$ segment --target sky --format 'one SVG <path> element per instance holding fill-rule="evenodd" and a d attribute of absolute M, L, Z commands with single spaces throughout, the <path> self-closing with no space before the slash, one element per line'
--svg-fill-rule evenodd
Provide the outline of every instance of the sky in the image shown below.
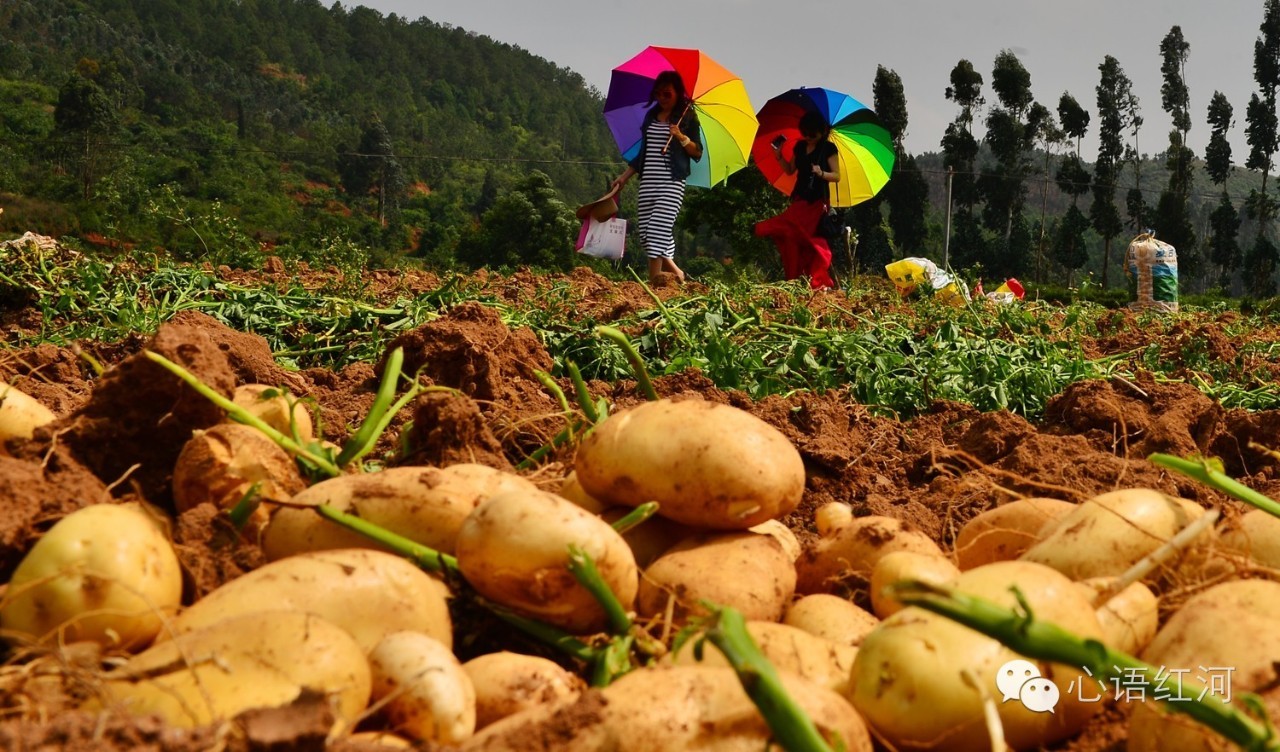
<path fill-rule="evenodd" d="M 1176 24 L 1191 47 L 1185 73 L 1193 123 L 1188 145 L 1201 157 L 1208 139 L 1207 106 L 1215 91 L 1224 93 L 1234 108 L 1235 123 L 1229 135 L 1235 165 L 1246 160 L 1245 109 L 1254 91 L 1252 56 L 1262 20 L 1263 0 L 882 0 L 872 3 L 855 0 L 638 0 L 634 2 L 567 0 L 369 0 L 343 3 L 347 8 L 362 5 L 412 20 L 424 17 L 510 44 L 579 74 L 602 94 L 607 90 L 612 69 L 649 45 L 698 48 L 741 78 L 756 110 L 770 97 L 799 86 L 822 86 L 844 92 L 873 108 L 872 84 L 879 64 L 900 76 L 908 103 L 907 152 L 940 151 L 940 139 L 958 109 L 944 97 L 951 69 L 965 58 L 983 75 L 987 103 L 996 102 L 989 85 L 994 59 L 1004 49 L 1014 52 L 1030 74 L 1032 94 L 1055 114 L 1060 96 L 1067 91 L 1091 113 L 1090 129 L 1082 144 L 1082 155 L 1091 161 L 1096 153 L 1098 67 L 1106 55 L 1114 56 L 1133 83 L 1144 121 L 1136 146 L 1143 155 L 1161 152 L 1167 147 L 1170 119 L 1161 106 L 1161 41 Z"/>

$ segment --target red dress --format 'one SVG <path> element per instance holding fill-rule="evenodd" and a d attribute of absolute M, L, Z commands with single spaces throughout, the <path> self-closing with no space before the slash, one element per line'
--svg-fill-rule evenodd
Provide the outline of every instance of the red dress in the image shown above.
<path fill-rule="evenodd" d="M 807 276 L 813 289 L 835 288 L 835 284 L 828 271 L 832 261 L 832 253 L 827 240 L 818 233 L 819 223 L 827 211 L 828 183 L 812 174 L 812 165 L 816 163 L 825 167 L 827 157 L 835 152 L 834 144 L 820 141 L 813 158 L 809 155 L 803 143 L 797 144 L 794 156 L 797 178 L 790 206 L 780 214 L 757 223 L 754 227 L 755 235 L 771 239 L 779 250 L 785 278 L 789 280 Z"/>

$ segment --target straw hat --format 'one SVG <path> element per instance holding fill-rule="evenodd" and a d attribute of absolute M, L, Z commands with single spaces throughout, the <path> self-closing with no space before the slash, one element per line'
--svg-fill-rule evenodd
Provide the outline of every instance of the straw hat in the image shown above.
<path fill-rule="evenodd" d="M 597 200 L 581 206 L 576 210 L 576 215 L 580 220 L 584 220 L 589 216 L 600 222 L 606 221 L 617 214 L 619 210 L 619 206 L 615 198 L 618 190 L 615 188 Z"/>

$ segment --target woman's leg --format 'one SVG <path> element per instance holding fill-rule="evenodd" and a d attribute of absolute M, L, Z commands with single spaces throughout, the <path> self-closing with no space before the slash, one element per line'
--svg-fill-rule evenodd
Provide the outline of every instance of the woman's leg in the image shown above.
<path fill-rule="evenodd" d="M 661 180 L 642 180 L 640 184 L 638 200 L 638 229 L 648 257 L 650 281 L 654 280 L 660 271 L 670 271 L 682 282 L 685 275 L 674 262 L 675 245 L 674 225 L 683 201 L 684 185 L 683 181 Z"/>
<path fill-rule="evenodd" d="M 796 239 L 800 234 L 800 230 L 796 225 L 794 217 L 794 203 L 780 214 L 756 223 L 754 230 L 754 235 L 772 240 L 778 250 L 783 269 L 784 278 L 790 280 L 799 277 L 803 272 L 799 259 Z"/>
<path fill-rule="evenodd" d="M 834 288 L 835 284 L 828 271 L 832 260 L 832 253 L 826 239 L 818 234 L 818 227 L 827 207 L 819 203 L 795 202 L 794 220 L 799 231 L 795 239 L 796 252 L 801 273 L 809 277 L 812 289 Z"/>

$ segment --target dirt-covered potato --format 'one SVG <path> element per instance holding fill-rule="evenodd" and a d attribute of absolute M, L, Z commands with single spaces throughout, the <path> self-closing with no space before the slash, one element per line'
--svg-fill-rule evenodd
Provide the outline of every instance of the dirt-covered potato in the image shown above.
<path fill-rule="evenodd" d="M 630 546 L 608 523 L 555 494 L 536 490 L 510 491 L 489 496 L 463 522 L 455 542 L 459 569 L 473 588 L 483 596 L 516 611 L 580 635 L 600 631 L 608 624 L 605 612 L 590 592 L 576 580 L 569 568 L 571 546 L 577 546 L 591 558 L 604 581 L 626 610 L 634 607 L 638 585 L 638 569 Z"/>
<path fill-rule="evenodd" d="M 1136 488 L 1110 492 L 1096 496 L 1078 505 L 1045 531 L 1041 539 L 1021 556 L 1022 560 L 1047 565 L 1077 580 L 1120 575 L 1131 566 L 1166 543 L 1185 527 L 1204 514 L 1204 509 L 1191 501 L 1168 496 L 1152 489 Z M 1212 538 L 1213 531 L 1207 529 L 1200 540 Z"/>
<path fill-rule="evenodd" d="M 901 609 L 903 605 L 888 592 L 888 588 L 899 580 L 912 579 L 939 585 L 951 585 L 958 579 L 961 573 L 950 560 L 939 556 L 911 551 L 896 551 L 887 554 L 879 559 L 872 570 L 870 589 L 872 605 L 877 617 L 884 619 Z"/>
<path fill-rule="evenodd" d="M 468 738 L 475 732 L 476 720 L 475 693 L 470 679 L 448 646 L 421 632 L 402 631 L 387 635 L 378 643 L 368 657 L 373 683 L 372 700 L 385 702 L 382 711 L 392 728 L 417 740 L 455 744 Z"/>
<path fill-rule="evenodd" d="M 796 627 L 837 644 L 858 647 L 869 632 L 879 624 L 880 620 L 873 614 L 864 610 L 845 598 L 829 594 L 820 594 L 802 596 L 788 606 L 782 623 Z"/>
<path fill-rule="evenodd" d="M 1119 578 L 1093 578 L 1079 583 L 1088 598 L 1095 604 L 1098 617 L 1103 629 L 1106 645 L 1131 655 L 1137 655 L 1154 637 L 1157 631 L 1159 615 L 1159 599 L 1147 586 L 1140 582 L 1130 583 L 1117 593 L 1111 594 L 1115 581 Z M 1109 594 L 1105 601 L 1098 603 L 1099 598 L 1105 594 Z"/>
<path fill-rule="evenodd" d="M 613 752 L 649 752 L 653 750 L 706 750 L 710 752 L 760 752 L 776 745 L 772 732 L 731 668 L 704 666 L 669 666 L 645 668 L 630 672 L 606 688 L 584 693 L 577 702 L 537 707 L 509 717 L 487 727 L 462 746 L 462 752 L 528 752 L 534 739 L 542 752 L 580 752 L 584 750 L 609 750 Z M 847 752 L 871 752 L 873 748 L 865 723 L 840 694 L 787 672 L 778 672 L 785 691 L 804 710 L 831 745 L 838 736 Z"/>
<path fill-rule="evenodd" d="M 314 437 L 314 429 L 311 415 L 304 403 L 281 388 L 262 384 L 251 383 L 237 387 L 233 396 L 233 402 L 284 435 L 297 438 L 304 442 L 311 441 Z"/>
<path fill-rule="evenodd" d="M 674 624 L 682 625 L 691 617 L 706 613 L 699 601 L 704 600 L 738 609 L 746 620 L 779 621 L 794 594 L 796 577 L 793 562 L 775 537 L 746 531 L 735 533 L 706 533 L 687 538 L 656 559 L 643 571 L 635 610 L 645 618 L 661 618 L 670 613 Z"/>
<path fill-rule="evenodd" d="M 229 719 L 246 710 L 287 706 L 305 691 L 322 692 L 335 712 L 335 730 L 351 729 L 367 705 L 371 694 L 371 672 L 363 650 L 347 632 L 315 615 L 293 611 L 267 611 L 230 617 L 149 648 L 105 675 L 100 687 L 102 697 L 88 702 L 83 709 L 119 708 L 135 715 L 157 715 L 170 725 L 189 728 Z"/>
<path fill-rule="evenodd" d="M 1280 518 L 1262 509 L 1253 509 L 1243 515 L 1231 525 L 1225 528 L 1219 539 L 1219 546 L 1226 551 L 1248 557 L 1260 565 L 1274 569 L 1280 569 Z"/>
<path fill-rule="evenodd" d="M 6 442 L 11 439 L 30 439 L 35 429 L 53 421 L 56 417 L 53 412 L 31 396 L 11 385 L 0 383 L 0 455 L 7 455 Z"/>
<path fill-rule="evenodd" d="M 1023 659 L 1001 643 L 942 616 L 908 606 L 882 622 L 859 646 L 853 672 L 851 700 L 860 713 L 893 748 L 964 752 L 991 748 L 983 710 L 983 693 L 994 699 L 1008 744 L 1015 750 L 1034 750 L 1074 734 L 1102 707 L 1100 703 L 1083 701 L 1072 689 L 1072 682 L 1089 681 L 1080 667 L 1025 663 L 1028 680 L 1009 687 L 1009 694 L 1004 696 L 997 678 L 1008 662 Z M 988 564 L 962 573 L 953 588 L 1012 609 L 1019 605 L 1010 587 L 1016 584 L 1027 598 L 1037 618 L 1053 622 L 1085 638 L 1100 639 L 1104 632 L 1082 587 L 1056 571 L 1043 565 L 1019 561 Z M 1055 690 L 1060 697 L 1052 713 L 1033 710 L 1011 698 L 1021 699 L 1030 679 L 1038 679 L 1031 689 L 1048 697 Z"/>
<path fill-rule="evenodd" d="M 800 676 L 816 684 L 846 695 L 850 688 L 848 683 L 858 648 L 845 644 L 838 644 L 795 627 L 774 622 L 746 621 L 746 629 L 764 656 L 776 669 Z M 731 666 L 723 653 L 709 642 L 703 646 L 701 661 L 695 656 L 694 641 L 690 640 L 682 645 L 680 650 L 665 657 L 664 662 L 678 665 Z"/>
<path fill-rule="evenodd" d="M 634 507 L 653 500 L 660 504 L 659 514 L 692 526 L 709 529 L 742 530 L 789 513 L 799 504 L 805 485 L 805 467 L 798 451 L 781 432 L 742 409 L 707 401 L 661 399 L 617 412 L 596 427 L 580 445 L 575 462 L 576 477 L 588 494 L 604 503 Z"/>
<path fill-rule="evenodd" d="M 293 458 L 261 432 L 244 424 L 226 423 L 195 432 L 182 448 L 174 467 L 172 487 L 175 506 L 179 512 L 185 512 L 207 502 L 223 510 L 233 508 L 257 484 L 257 494 L 263 498 L 287 500 L 307 487 Z M 260 505 L 254 513 L 253 520 L 258 527 L 265 525 L 270 515 L 270 506 Z"/>
<path fill-rule="evenodd" d="M 802 547 L 794 532 L 779 520 L 770 520 L 750 528 L 750 532 L 771 536 L 777 540 L 789 558 L 794 562 L 798 559 L 802 552 Z"/>
<path fill-rule="evenodd" d="M 353 515 L 443 553 L 453 554 L 458 533 L 466 517 L 488 496 L 507 491 L 536 491 L 537 487 L 523 477 L 478 464 L 464 463 L 440 468 L 425 466 L 407 466 L 391 468 L 378 472 L 341 476 L 316 483 L 292 498 L 292 504 L 315 505 L 324 504 Z M 274 512 L 263 535 L 262 547 L 269 560 L 275 560 L 307 551 L 347 548 L 380 548 L 379 544 L 320 516 L 308 508 L 281 508 Z"/>
<path fill-rule="evenodd" d="M 549 659 L 506 651 L 500 651 L 479 656 L 461 664 L 471 680 L 475 693 L 477 731 L 499 720 L 534 707 L 575 699 L 587 688 L 582 679 Z"/>
<path fill-rule="evenodd" d="M 131 649 L 146 646 L 158 634 L 165 619 L 172 617 L 181 604 L 182 576 L 178 559 L 159 522 L 137 505 L 102 503 L 85 507 L 63 517 L 35 544 L 18 565 L 0 600 L 0 629 L 10 641 L 94 641 L 104 646 Z"/>
<path fill-rule="evenodd" d="M 1028 498 L 1015 500 L 985 511 L 968 520 L 959 530 L 954 547 L 956 564 L 962 571 L 986 564 L 1016 559 L 1040 539 L 1041 531 L 1078 506 L 1074 503 L 1048 498 Z"/>
<path fill-rule="evenodd" d="M 843 514 L 831 515 L 828 523 L 819 528 L 822 537 L 809 544 L 796 562 L 797 580 L 797 592 L 807 594 L 826 592 L 834 593 L 844 585 L 865 586 L 869 580 L 875 565 L 883 556 L 896 551 L 910 551 L 943 558 L 943 552 L 930 537 L 905 525 L 897 519 L 875 515 L 856 518 L 845 518 Z"/>
<path fill-rule="evenodd" d="M 180 613 L 160 636 L 190 632 L 236 615 L 273 610 L 293 610 L 316 614 L 349 632 L 367 653 L 387 634 L 399 631 L 418 631 L 452 647 L 452 625 L 447 602 L 449 591 L 443 583 L 400 556 L 368 549 L 344 549 L 301 554 L 267 564 L 222 585 Z"/>

